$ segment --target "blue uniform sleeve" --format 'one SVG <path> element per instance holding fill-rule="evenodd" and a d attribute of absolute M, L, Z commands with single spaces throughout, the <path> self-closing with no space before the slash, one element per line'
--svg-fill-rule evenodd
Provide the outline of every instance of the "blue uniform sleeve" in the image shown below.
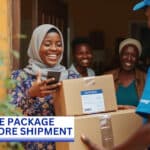
<path fill-rule="evenodd" d="M 140 115 L 145 118 L 147 118 L 150 114 L 150 69 L 149 67 L 147 74 L 145 85 L 141 98 L 138 107 L 137 105 L 136 113 Z"/>

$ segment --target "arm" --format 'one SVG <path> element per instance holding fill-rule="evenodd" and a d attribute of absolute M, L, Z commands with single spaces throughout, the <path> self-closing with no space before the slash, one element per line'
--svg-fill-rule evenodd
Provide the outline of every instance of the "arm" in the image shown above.
<path fill-rule="evenodd" d="M 113 147 L 111 150 L 143 150 L 147 148 L 150 144 L 150 123 L 148 123 L 142 126 L 127 140 L 123 143 L 119 145 Z M 83 142 L 89 149 L 90 150 L 106 150 L 106 149 L 100 146 L 94 144 L 88 137 L 82 136 L 81 137 L 81 138 Z"/>
<path fill-rule="evenodd" d="M 118 109 L 120 110 L 129 109 L 136 109 L 136 107 L 135 106 L 127 105 L 118 105 Z"/>
<path fill-rule="evenodd" d="M 54 80 L 52 79 L 41 81 L 40 77 L 41 78 L 39 74 L 37 75 L 37 79 L 32 84 L 32 81 L 27 74 L 22 71 L 16 71 L 12 73 L 12 79 L 15 80 L 16 80 L 16 87 L 11 90 L 10 91 L 11 96 L 12 100 L 12 103 L 19 107 L 23 110 L 27 109 L 31 105 L 34 103 L 37 97 L 43 97 L 49 95 L 53 93 L 55 93 L 56 89 L 60 84 L 60 83 L 49 85 L 47 85 L 48 82 L 52 82 Z"/>
<path fill-rule="evenodd" d="M 11 76 L 11 79 L 15 81 L 15 84 L 13 88 L 9 90 L 9 94 L 11 98 L 11 103 L 23 109 L 25 106 L 25 102 L 27 98 L 27 92 L 26 92 L 29 87 L 31 83 L 29 81 L 28 84 L 27 83 L 25 87 L 24 82 L 27 77 L 25 73 L 24 75 L 24 72 L 20 70 L 16 70 L 18 71 L 14 71 Z"/>

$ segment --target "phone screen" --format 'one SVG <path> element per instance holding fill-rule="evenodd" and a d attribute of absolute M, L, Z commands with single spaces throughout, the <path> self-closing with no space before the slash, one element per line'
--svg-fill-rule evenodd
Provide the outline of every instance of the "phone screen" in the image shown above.
<path fill-rule="evenodd" d="M 59 82 L 60 76 L 60 72 L 56 72 L 48 71 L 47 77 L 48 79 L 54 77 L 56 79 L 50 83 L 48 84 L 53 84 Z"/>

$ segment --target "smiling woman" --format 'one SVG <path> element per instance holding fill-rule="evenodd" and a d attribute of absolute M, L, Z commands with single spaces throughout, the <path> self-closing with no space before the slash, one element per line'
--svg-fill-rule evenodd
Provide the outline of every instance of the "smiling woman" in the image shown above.
<path fill-rule="evenodd" d="M 90 67 L 92 62 L 93 56 L 93 51 L 90 40 L 88 38 L 82 37 L 77 37 L 79 38 L 75 38 L 72 42 L 72 47 L 74 62 L 68 70 L 69 74 L 69 76 L 75 77 L 74 76 L 76 75 L 79 79 L 79 77 L 94 76 L 95 74 L 95 73 Z"/>
<path fill-rule="evenodd" d="M 113 74 L 114 78 L 115 85 L 116 89 L 117 103 L 120 109 L 133 108 L 137 106 L 139 102 L 139 99 L 142 93 L 144 87 L 145 79 L 145 72 L 144 72 L 140 70 L 136 67 L 138 60 L 141 55 L 142 51 L 142 47 L 140 42 L 138 40 L 131 38 L 127 38 L 120 43 L 119 48 L 120 67 L 115 69 L 108 72 L 106 73 L 109 74 Z"/>
<path fill-rule="evenodd" d="M 12 73 L 12 79 L 17 80 L 16 85 L 14 89 L 10 90 L 10 94 L 12 98 L 12 103 L 17 106 L 21 108 L 23 114 L 27 116 L 52 116 L 55 114 L 54 111 L 53 102 L 55 95 L 56 90 L 61 84 L 60 82 L 56 83 L 53 82 L 54 79 L 52 78 L 47 79 L 48 72 L 60 72 L 61 74 L 60 80 L 66 79 L 68 77 L 66 71 L 65 67 L 60 64 L 63 57 L 64 48 L 64 44 L 62 34 L 60 30 L 56 26 L 49 24 L 44 24 L 37 27 L 33 32 L 30 43 L 28 49 L 28 54 L 29 58 L 28 65 L 22 70 L 17 70 Z M 41 143 L 37 142 L 28 142 L 24 144 L 26 150 L 45 149 L 51 149 L 55 150 L 55 144 L 51 142 L 45 142 Z"/>

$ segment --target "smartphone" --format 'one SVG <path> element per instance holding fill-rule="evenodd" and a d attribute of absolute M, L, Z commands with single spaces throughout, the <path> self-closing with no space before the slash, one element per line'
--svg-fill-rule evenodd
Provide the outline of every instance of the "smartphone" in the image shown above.
<path fill-rule="evenodd" d="M 56 72 L 48 71 L 47 78 L 48 79 L 53 77 L 54 78 L 56 79 L 48 84 L 54 84 L 59 82 L 60 76 L 60 72 Z"/>

